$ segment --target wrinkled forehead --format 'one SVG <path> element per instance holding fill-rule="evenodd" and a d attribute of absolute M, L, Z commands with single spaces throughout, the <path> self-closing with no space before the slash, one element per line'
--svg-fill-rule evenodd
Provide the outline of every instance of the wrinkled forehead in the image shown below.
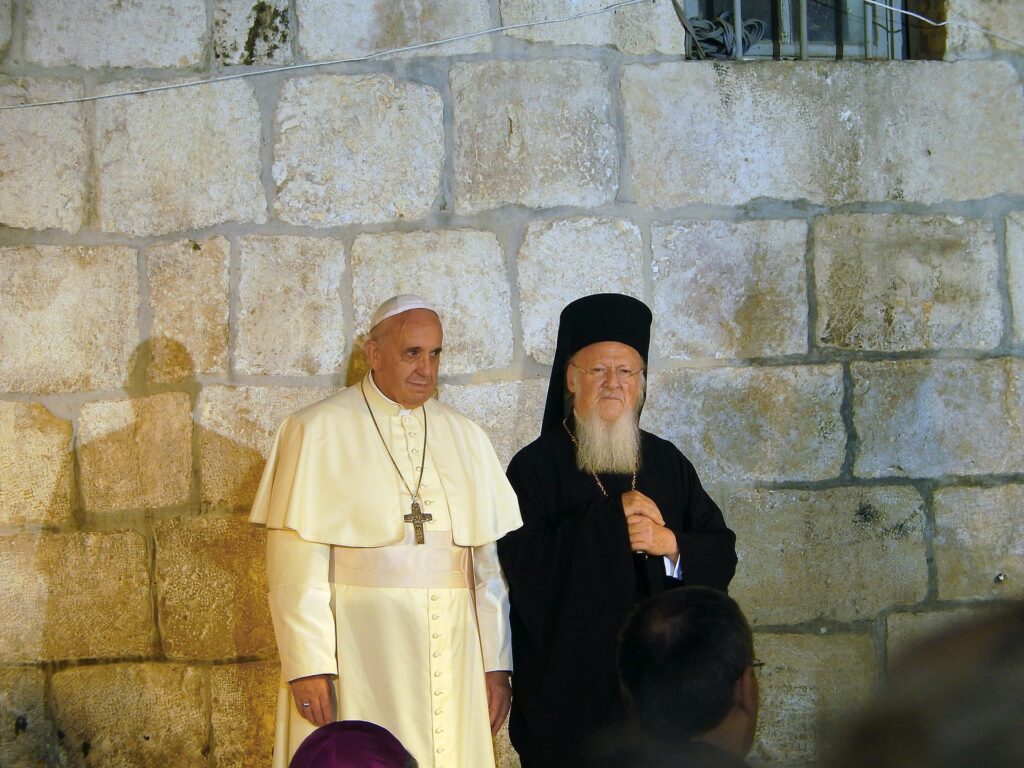
<path fill-rule="evenodd" d="M 642 357 L 636 349 L 620 342 L 610 341 L 603 341 L 587 345 L 579 350 L 571 357 L 569 362 L 587 368 L 597 365 L 626 366 L 633 368 L 642 368 Z"/>

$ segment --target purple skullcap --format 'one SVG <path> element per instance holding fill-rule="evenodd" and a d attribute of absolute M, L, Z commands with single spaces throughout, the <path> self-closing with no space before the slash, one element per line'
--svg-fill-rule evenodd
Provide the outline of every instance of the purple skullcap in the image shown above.
<path fill-rule="evenodd" d="M 409 768 L 417 765 L 412 756 L 388 730 L 370 722 L 354 720 L 332 722 L 313 731 L 301 744 L 293 756 L 289 768 Z"/>

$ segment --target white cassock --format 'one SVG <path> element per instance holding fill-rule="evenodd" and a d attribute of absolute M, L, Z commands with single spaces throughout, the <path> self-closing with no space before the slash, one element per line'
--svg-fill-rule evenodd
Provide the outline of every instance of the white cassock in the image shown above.
<path fill-rule="evenodd" d="M 298 715 L 286 681 L 311 675 L 334 674 L 339 719 L 368 720 L 390 729 L 424 768 L 494 766 L 483 672 L 512 669 L 507 591 L 496 553 L 495 540 L 521 525 L 518 503 L 486 435 L 472 421 L 432 399 L 425 404 L 428 438 L 420 496 L 423 511 L 434 519 L 424 524 L 426 545 L 413 544 L 413 525 L 403 520 L 412 502 L 374 427 L 358 384 L 287 418 L 279 429 L 249 519 L 268 528 L 268 574 L 270 603 L 282 668 L 276 727 L 274 768 L 284 768 L 313 726 Z M 383 396 L 368 374 L 362 384 L 385 442 L 410 487 L 416 488 L 423 446 L 424 409 L 407 410 Z"/>

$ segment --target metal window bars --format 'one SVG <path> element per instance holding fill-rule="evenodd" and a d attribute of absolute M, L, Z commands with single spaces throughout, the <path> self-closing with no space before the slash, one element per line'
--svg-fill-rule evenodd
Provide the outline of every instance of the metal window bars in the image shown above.
<path fill-rule="evenodd" d="M 858 0 L 685 0 L 685 11 L 680 0 L 673 0 L 676 11 L 687 31 L 687 58 L 746 59 L 768 58 L 779 59 L 901 59 L 905 57 L 905 32 L 902 14 Z M 891 0 L 888 5 L 903 9 L 905 0 Z"/>

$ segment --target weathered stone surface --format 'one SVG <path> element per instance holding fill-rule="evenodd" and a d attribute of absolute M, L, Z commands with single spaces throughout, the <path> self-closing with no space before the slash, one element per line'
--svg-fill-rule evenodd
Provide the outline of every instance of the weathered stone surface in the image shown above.
<path fill-rule="evenodd" d="M 203 0 L 135 0 L 127 3 L 120 0 L 100 0 L 96 2 L 69 2 L 65 0 L 35 0 L 25 5 L 25 52 L 29 61 L 45 66 L 72 66 L 88 68 L 113 67 L 163 67 L 174 68 L 195 67 L 202 62 L 206 32 L 206 9 Z"/>
<path fill-rule="evenodd" d="M 642 3 L 621 8 L 611 13 L 587 16 L 581 19 L 554 24 L 511 30 L 506 34 L 538 42 L 549 42 L 559 45 L 586 45 L 611 46 L 627 53 L 641 54 L 657 52 L 681 54 L 685 52 L 685 34 L 675 14 L 670 0 L 657 0 L 651 3 Z M 506 25 L 526 23 L 599 10 L 610 4 L 605 0 L 500 0 L 502 23 Z"/>
<path fill-rule="evenodd" d="M 0 336 L 0 390 L 48 392 L 116 388 L 126 380 L 132 350 L 138 338 L 137 317 L 138 313 L 136 251 L 123 247 L 63 247 L 44 245 L 0 248 Z"/>
<path fill-rule="evenodd" d="M 441 94 L 429 86 L 397 81 L 386 74 L 354 76 L 329 75 L 291 79 L 284 85 L 275 118 L 277 137 L 274 148 L 273 178 L 277 186 L 276 211 L 288 223 L 327 227 L 347 224 L 421 219 L 431 208 L 439 190 L 444 155 Z"/>
<path fill-rule="evenodd" d="M 96 103 L 96 155 L 98 175 L 100 224 L 104 230 L 142 235 L 156 235 L 234 221 L 262 223 L 266 218 L 266 202 L 260 176 L 260 112 L 251 86 L 239 80 L 173 90 L 136 97 L 104 100 Z M 110 91 L 154 85 L 144 81 L 129 81 L 106 87 Z"/>
<path fill-rule="evenodd" d="M 816 755 L 820 725 L 827 730 L 840 716 L 868 698 L 877 668 L 870 637 L 866 635 L 819 636 L 787 634 L 778 635 L 758 634 L 755 638 L 755 654 L 766 663 L 760 674 L 760 714 L 754 749 L 751 757 L 774 761 L 792 760 L 805 764 Z"/>
<path fill-rule="evenodd" d="M 44 406 L 34 403 L 0 401 L 0 479 L 0 525 L 19 524 L 56 524 L 65 521 L 72 512 L 72 480 L 73 472 L 71 446 L 72 423 L 53 416 Z"/>
<path fill-rule="evenodd" d="M 201 374 L 224 374 L 227 368 L 228 316 L 228 278 L 230 243 L 225 237 L 216 236 L 203 241 L 185 240 L 151 246 L 146 252 L 152 321 L 148 375 L 150 381 L 175 381 Z"/>
<path fill-rule="evenodd" d="M 853 363 L 853 420 L 860 442 L 854 468 L 857 475 L 869 477 L 889 476 L 934 477 L 946 474 L 967 475 L 1024 471 L 1024 361 L 1011 358 L 979 361 L 938 359 Z"/>
<path fill-rule="evenodd" d="M 53 674 L 51 686 L 57 725 L 64 735 L 65 758 L 71 766 L 102 766 L 106 768 L 134 768 L 138 766 L 205 765 L 208 748 L 203 672 L 185 665 L 148 663 L 87 666 L 68 669 Z M 132 706 L 125 706 L 125 694 L 130 694 Z"/>
<path fill-rule="evenodd" d="M 889 668 L 905 652 L 927 637 L 954 627 L 978 615 L 983 610 L 976 607 L 921 612 L 894 613 L 886 617 L 886 657 Z"/>
<path fill-rule="evenodd" d="M 911 487 L 873 488 L 860 487 L 810 491 L 779 491 L 755 490 L 736 493 L 723 505 L 730 527 L 736 532 L 739 565 L 729 593 L 744 606 L 750 622 L 764 625 L 793 624 L 820 619 L 843 621 L 871 619 L 888 606 L 916 603 L 927 596 L 928 578 L 923 530 L 923 500 Z"/>
<path fill-rule="evenodd" d="M 278 662 L 255 663 L 214 667 L 210 672 L 212 728 L 215 758 L 218 768 L 250 768 L 270 765 L 273 747 L 276 707 L 280 670 Z"/>
<path fill-rule="evenodd" d="M 402 47 L 426 43 L 492 28 L 489 0 L 434 0 L 430 3 L 412 2 L 366 2 L 362 0 L 297 0 L 297 12 L 300 24 L 299 42 L 304 55 L 311 60 L 354 58 Z M 481 36 L 442 45 L 417 49 L 412 55 L 449 55 L 487 51 L 491 48 L 489 36 Z"/>
<path fill-rule="evenodd" d="M 199 401 L 202 491 L 202 501 L 207 504 L 242 506 L 250 504 L 257 488 L 277 427 L 286 416 L 331 394 L 331 390 L 319 388 L 299 389 L 272 387 L 236 387 L 208 386 L 203 388 Z"/>
<path fill-rule="evenodd" d="M 223 64 L 263 65 L 292 63 L 293 58 L 291 46 L 289 0 L 264 0 L 255 4 L 250 0 L 216 0 L 213 22 L 214 57 Z"/>
<path fill-rule="evenodd" d="M 613 291 L 644 298 L 643 247 L 640 228 L 628 220 L 590 217 L 530 222 L 517 258 L 521 316 L 524 348 L 535 360 L 547 364 L 552 363 L 560 311 L 571 301 L 593 293 Z M 579 260 L 569 255 L 586 255 Z"/>
<path fill-rule="evenodd" d="M 891 351 L 942 348 L 991 348 L 999 343 L 1003 329 L 1002 305 L 998 287 L 1000 266 L 994 231 L 988 221 L 963 217 L 855 214 L 827 216 L 815 222 L 812 237 L 818 305 L 816 335 L 823 344 L 846 348 Z"/>
<path fill-rule="evenodd" d="M 618 185 L 618 150 L 609 112 L 609 95 L 606 69 L 598 63 L 562 59 L 545 61 L 459 63 L 452 66 L 450 77 L 454 108 L 453 129 L 455 138 L 453 187 L 457 212 L 470 213 L 511 203 L 537 208 L 564 206 L 597 206 L 614 199 Z"/>
<path fill-rule="evenodd" d="M 1024 597 L 1024 485 L 1016 484 L 995 488 L 942 488 L 935 493 L 935 530 L 933 546 L 938 580 L 938 591 L 940 599 L 1011 597 Z"/>
<path fill-rule="evenodd" d="M 271 375 L 313 375 L 333 373 L 344 365 L 348 335 L 343 316 L 341 283 L 345 268 L 345 254 L 341 241 L 324 238 L 281 236 L 274 237 L 255 236 L 242 239 L 239 244 L 238 335 L 235 351 L 235 369 L 243 373 Z"/>
<path fill-rule="evenodd" d="M 1007 217 L 1006 232 L 1006 241 L 1008 268 L 1008 283 L 1013 315 L 1013 330 L 1015 339 L 1019 342 L 1024 342 L 1024 214 L 1016 213 Z"/>
<path fill-rule="evenodd" d="M 146 542 L 142 535 L 131 530 L 85 533 L 21 533 L 0 537 L 0 595 L 0 663 L 135 656 L 153 651 L 153 621 Z M 117 621 L 100 619 L 117 616 Z"/>
<path fill-rule="evenodd" d="M 1024 190 L 1024 104 L 1016 72 L 1006 63 L 901 61 L 864 66 L 859 62 L 778 62 L 762 68 L 724 62 L 696 67 L 687 62 L 625 66 L 621 86 L 633 196 L 640 205 L 662 208 L 691 203 L 737 204 L 764 197 L 820 203 L 865 200 L 901 200 L 921 202 L 974 199 Z M 898 120 L 894 120 L 892 93 L 899 93 Z"/>
<path fill-rule="evenodd" d="M 833 365 L 795 367 L 694 369 L 658 373 L 651 376 L 644 414 L 645 428 L 675 443 L 694 464 L 703 479 L 725 481 L 822 479 L 836 476 L 843 462 L 846 436 L 840 412 L 843 389 L 841 368 Z"/>
<path fill-rule="evenodd" d="M 76 232 L 84 222 L 86 197 L 86 176 L 88 168 L 88 141 L 83 107 L 79 104 L 0 111 L 0 187 L 0 225 L 37 230 L 53 228 Z M 0 103 L 5 105 L 52 101 L 82 96 L 82 88 L 77 85 L 36 80 L 13 81 L 0 76 Z M 3 22 L 9 22 L 10 7 L 0 3 L 0 54 L 3 49 Z"/>
<path fill-rule="evenodd" d="M 56 737 L 52 723 L 47 716 L 44 698 L 45 681 L 43 672 L 35 668 L 0 669 L 0 722 L 7 724 L 0 732 L 0 763 L 8 768 L 42 768 L 56 764 L 54 744 Z"/>
<path fill-rule="evenodd" d="M 186 503 L 190 498 L 192 454 L 191 448 L 192 420 L 190 399 L 186 393 L 165 393 L 148 397 L 89 403 L 82 406 L 79 429 L 79 455 L 82 490 L 86 507 L 89 511 L 98 512 L 171 506 Z"/>
<path fill-rule="evenodd" d="M 4 53 L 10 40 L 12 28 L 11 27 L 12 22 L 13 0 L 0 0 L 0 56 Z"/>
<path fill-rule="evenodd" d="M 732 223 L 720 221 L 678 221 L 652 228 L 654 287 L 654 314 L 658 326 L 655 338 L 662 353 L 672 358 L 741 358 L 804 353 L 807 348 L 807 301 L 804 256 L 808 230 L 804 221 L 767 221 Z"/>
<path fill-rule="evenodd" d="M 517 451 L 538 436 L 543 413 L 547 387 L 547 379 L 534 379 L 527 381 L 507 382 L 473 385 L 450 385 L 442 387 L 438 399 L 472 419 L 488 433 L 501 465 L 505 467 Z"/>
<path fill-rule="evenodd" d="M 1024 16 L 1015 0 L 946 0 L 944 19 L 965 21 L 979 28 L 990 30 L 1004 39 L 997 38 L 968 27 L 951 25 L 944 28 L 946 39 L 946 60 L 952 60 L 999 50 L 1020 54 L 1020 47 L 1012 44 L 1008 40 L 1024 41 Z"/>
<path fill-rule="evenodd" d="M 372 312 L 381 302 L 398 293 L 416 293 L 426 296 L 438 310 L 445 332 L 441 374 L 457 374 L 510 365 L 512 356 L 511 303 L 507 272 L 501 247 L 493 233 L 468 230 L 439 230 L 426 232 L 367 234 L 359 235 L 353 244 L 351 255 L 356 333 L 366 333 Z"/>
<path fill-rule="evenodd" d="M 168 658 L 177 660 L 243 657 L 266 657 L 276 650 L 268 603 L 265 560 L 266 536 L 264 529 L 249 524 L 244 517 L 171 517 L 155 524 L 156 560 L 155 575 L 159 622 L 164 650 Z"/>

